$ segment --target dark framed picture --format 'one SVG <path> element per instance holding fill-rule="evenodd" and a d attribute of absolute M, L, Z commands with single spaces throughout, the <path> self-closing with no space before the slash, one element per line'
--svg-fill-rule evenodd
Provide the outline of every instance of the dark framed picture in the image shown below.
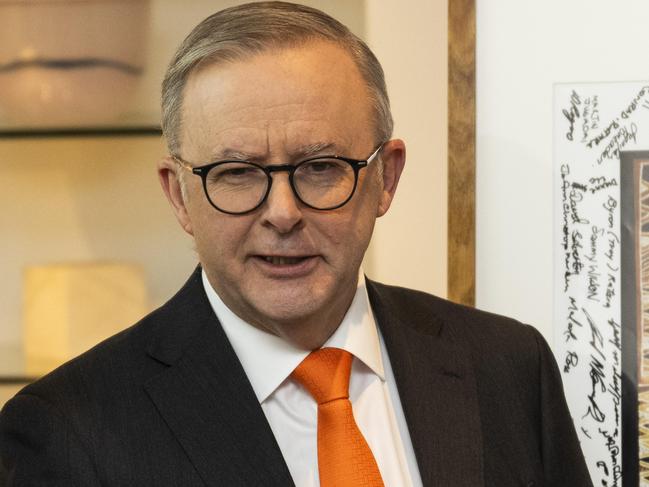
<path fill-rule="evenodd" d="M 622 251 L 621 260 L 623 280 L 622 285 L 623 397 L 623 435 L 623 486 L 628 487 L 649 485 L 649 151 L 626 151 L 620 155 Z"/>

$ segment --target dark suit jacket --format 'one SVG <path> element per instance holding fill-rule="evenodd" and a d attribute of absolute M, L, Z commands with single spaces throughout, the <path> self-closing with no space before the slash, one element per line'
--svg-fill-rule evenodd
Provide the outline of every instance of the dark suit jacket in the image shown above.
<path fill-rule="evenodd" d="M 0 417 L 0 453 L 9 475 L 9 486 L 291 486 L 293 482 L 267 421 L 240 364 L 208 302 L 197 270 L 174 298 L 134 326 L 104 342 L 25 389 L 6 405 Z M 424 486 L 458 487 L 561 486 L 578 487 L 591 485 L 565 401 L 558 371 L 548 346 L 536 330 L 512 320 L 466 308 L 420 292 L 368 282 L 369 297 L 388 350 Z"/>

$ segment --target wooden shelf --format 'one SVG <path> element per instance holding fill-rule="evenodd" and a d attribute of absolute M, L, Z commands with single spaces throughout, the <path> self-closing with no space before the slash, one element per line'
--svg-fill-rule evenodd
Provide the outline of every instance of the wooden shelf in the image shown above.
<path fill-rule="evenodd" d="M 25 367 L 23 354 L 21 348 L 17 345 L 0 345 L 0 357 L 3 357 L 0 361 L 0 385 L 15 385 L 26 384 L 35 381 L 38 377 L 32 376 L 25 373 Z"/>
<path fill-rule="evenodd" d="M 144 136 L 161 137 L 162 133 L 160 127 L 154 126 L 139 126 L 135 127 L 106 127 L 52 128 L 30 128 L 0 129 L 0 140 L 5 139 L 53 138 L 73 138 L 96 137 L 140 137 Z"/>

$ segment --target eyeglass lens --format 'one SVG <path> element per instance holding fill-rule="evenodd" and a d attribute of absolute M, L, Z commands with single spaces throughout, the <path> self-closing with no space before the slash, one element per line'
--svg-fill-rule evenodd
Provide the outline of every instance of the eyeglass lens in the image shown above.
<path fill-rule="evenodd" d="M 205 178 L 205 186 L 208 197 L 217 208 L 230 213 L 243 213 L 251 210 L 258 206 L 266 195 L 270 181 L 265 171 L 254 164 L 243 162 L 226 162 L 211 168 Z M 328 209 L 336 207 L 345 202 L 354 190 L 356 174 L 351 165 L 342 160 L 322 158 L 303 162 L 295 167 L 292 180 L 293 189 L 305 204 L 318 209 Z"/>

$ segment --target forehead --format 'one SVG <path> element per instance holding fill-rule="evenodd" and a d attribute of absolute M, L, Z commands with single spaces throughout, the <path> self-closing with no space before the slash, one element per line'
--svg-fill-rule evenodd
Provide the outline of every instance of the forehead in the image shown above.
<path fill-rule="evenodd" d="M 262 156 L 277 152 L 289 153 L 299 147 L 334 143 L 344 149 L 362 141 L 372 134 L 371 105 L 367 87 L 356 65 L 346 50 L 336 44 L 318 41 L 295 47 L 270 50 L 232 62 L 206 64 L 189 75 L 183 94 L 181 144 L 184 153 L 192 152 L 194 157 L 212 157 L 224 150 L 258 153 Z"/>

